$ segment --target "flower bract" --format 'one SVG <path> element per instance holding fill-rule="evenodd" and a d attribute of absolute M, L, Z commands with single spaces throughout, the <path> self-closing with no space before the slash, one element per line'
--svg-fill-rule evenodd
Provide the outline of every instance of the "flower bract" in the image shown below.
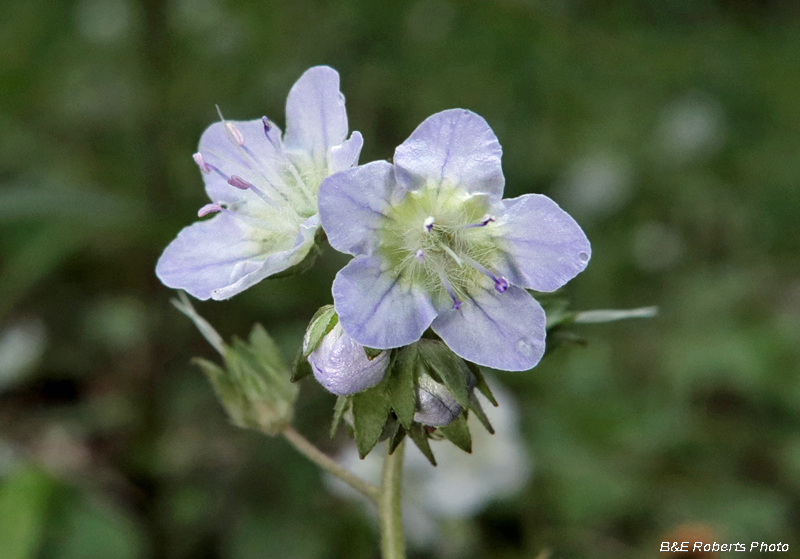
<path fill-rule="evenodd" d="M 415 343 L 429 326 L 459 356 L 475 363 L 503 370 L 526 370 L 538 364 L 545 347 L 545 315 L 543 309 L 526 290 L 552 291 L 562 286 L 585 268 L 591 256 L 591 245 L 579 225 L 550 198 L 534 193 L 503 201 L 504 178 L 501 167 L 501 147 L 495 135 L 483 118 L 467 110 L 455 109 L 429 116 L 395 152 L 393 163 L 377 161 L 332 175 L 320 187 L 319 199 L 320 217 L 332 247 L 356 257 L 337 274 L 333 287 L 334 303 L 342 328 L 358 343 L 381 350 Z"/>
<path fill-rule="evenodd" d="M 326 176 L 356 165 L 364 141 L 357 131 L 347 140 L 348 124 L 344 98 L 339 89 L 339 74 L 329 67 L 321 66 L 308 69 L 291 89 L 286 102 L 286 132 L 282 135 L 280 129 L 266 117 L 250 121 L 221 121 L 210 126 L 201 137 L 199 149 L 194 158 L 202 173 L 210 203 L 199 209 L 198 217 L 214 216 L 185 227 L 165 250 L 158 262 L 156 272 L 160 280 L 169 287 L 184 289 L 197 298 L 223 300 L 239 293 L 265 278 L 283 271 L 302 262 L 314 245 L 319 219 L 317 211 L 317 194 L 320 183 Z"/>

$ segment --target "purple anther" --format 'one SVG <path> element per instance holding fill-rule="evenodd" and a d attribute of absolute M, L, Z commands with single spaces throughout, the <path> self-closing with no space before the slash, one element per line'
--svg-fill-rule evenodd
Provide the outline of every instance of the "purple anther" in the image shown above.
<path fill-rule="evenodd" d="M 452 297 L 454 303 L 452 309 L 456 310 L 460 310 L 461 306 L 463 302 L 459 300 L 454 297 Z"/>
<path fill-rule="evenodd" d="M 202 173 L 208 174 L 212 171 L 211 167 L 204 161 L 203 155 L 199 152 L 193 154 L 193 158 L 196 163 L 200 169 Z"/>
<path fill-rule="evenodd" d="M 491 214 L 485 214 L 480 220 L 479 222 L 465 225 L 461 228 L 467 229 L 481 227 L 483 227 L 496 220 Z"/>
<path fill-rule="evenodd" d="M 415 258 L 419 261 L 423 261 L 424 259 L 424 252 L 422 249 L 418 249 L 415 253 Z"/>
<path fill-rule="evenodd" d="M 435 220 L 433 216 L 429 216 L 424 220 L 423 224 L 426 231 L 429 232 L 432 230 Z"/>
<path fill-rule="evenodd" d="M 235 125 L 229 122 L 225 122 L 225 125 L 232 137 L 239 146 L 243 146 L 245 142 L 244 138 L 242 134 Z"/>
<path fill-rule="evenodd" d="M 236 175 L 231 175 L 227 182 L 232 186 L 242 190 L 252 189 L 253 185 L 247 181 Z"/>
<path fill-rule="evenodd" d="M 224 209 L 218 204 L 214 203 L 210 203 L 202 207 L 198 210 L 198 217 L 204 217 L 212 213 L 216 213 L 221 211 Z"/>
<path fill-rule="evenodd" d="M 271 129 L 271 125 L 267 117 L 266 116 L 262 116 L 262 121 L 265 135 L 269 138 L 269 133 Z"/>
<path fill-rule="evenodd" d="M 491 278 L 494 280 L 496 292 L 503 293 L 508 289 L 509 285 L 508 280 L 501 276 Z"/>

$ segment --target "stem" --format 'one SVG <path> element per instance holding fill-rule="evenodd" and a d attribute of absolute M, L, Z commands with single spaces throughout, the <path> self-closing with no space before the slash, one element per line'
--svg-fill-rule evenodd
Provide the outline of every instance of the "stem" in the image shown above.
<path fill-rule="evenodd" d="M 378 503 L 381 498 L 381 489 L 357 476 L 344 468 L 332 459 L 326 455 L 300 434 L 289 425 L 283 432 L 284 437 L 303 455 L 329 473 L 337 477 L 370 499 L 374 502 Z"/>
<path fill-rule="evenodd" d="M 401 511 L 401 486 L 404 448 L 405 440 L 398 445 L 393 454 L 386 456 L 383 468 L 378 509 L 381 538 L 382 559 L 405 559 L 405 550 Z"/>

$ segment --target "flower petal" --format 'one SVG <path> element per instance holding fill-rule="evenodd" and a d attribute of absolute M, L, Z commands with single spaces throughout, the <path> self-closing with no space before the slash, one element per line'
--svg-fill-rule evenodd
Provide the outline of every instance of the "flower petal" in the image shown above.
<path fill-rule="evenodd" d="M 270 275 L 286 269 L 302 260 L 312 246 L 318 220 L 316 215 L 305 222 L 293 243 L 289 237 L 277 251 L 265 250 L 264 245 L 256 240 L 260 237 L 254 227 L 239 220 L 227 213 L 221 213 L 208 220 L 197 222 L 183 229 L 164 251 L 157 264 L 156 273 L 160 280 L 169 287 L 183 289 L 200 300 L 212 298 L 220 300 L 229 298 Z"/>
<path fill-rule="evenodd" d="M 397 274 L 381 269 L 380 258 L 368 256 L 357 256 L 337 274 L 333 284 L 334 305 L 344 330 L 359 343 L 372 348 L 387 349 L 410 344 L 418 340 L 434 319 L 436 312 L 427 294 L 413 286 L 407 286 Z"/>
<path fill-rule="evenodd" d="M 580 226 L 550 198 L 537 194 L 530 194 L 503 201 L 504 212 L 499 224 L 503 229 L 503 235 L 498 239 L 507 257 L 498 265 L 498 269 L 512 284 L 540 291 L 549 292 L 558 289 L 586 268 L 591 255 L 591 245 Z"/>
<path fill-rule="evenodd" d="M 293 86 L 287 98 L 286 111 L 286 130 L 284 141 L 286 148 L 291 151 L 304 152 L 310 155 L 314 165 L 318 168 L 326 168 L 328 161 L 329 149 L 343 143 L 347 135 L 348 124 L 344 97 L 339 89 L 339 74 L 328 66 L 318 66 L 308 69 Z"/>
<path fill-rule="evenodd" d="M 492 201 L 499 201 L 503 194 L 504 180 L 501 165 L 502 149 L 494 133 L 484 119 L 476 114 L 464 109 L 452 109 L 435 114 L 425 120 L 395 152 L 394 162 L 397 167 L 397 180 L 405 189 L 414 190 L 431 181 L 436 185 L 447 182 L 472 194 L 487 194 Z"/>
<path fill-rule="evenodd" d="M 329 172 L 334 173 L 348 169 L 358 164 L 359 157 L 363 144 L 363 138 L 359 131 L 354 131 L 348 140 L 337 146 L 331 147 Z"/>
<path fill-rule="evenodd" d="M 339 251 L 354 255 L 371 253 L 377 241 L 375 231 L 386 218 L 384 214 L 389 204 L 389 198 L 396 186 L 392 165 L 385 161 L 376 161 L 364 165 L 334 174 L 324 180 L 320 186 L 318 203 L 321 220 L 331 246 Z"/>
<path fill-rule="evenodd" d="M 454 352 L 466 360 L 485 366 L 508 371 L 521 371 L 534 367 L 542 357 L 545 347 L 545 313 L 537 301 L 523 289 L 511 285 L 504 293 L 498 293 L 492 287 L 483 290 L 462 304 L 459 310 L 442 306 L 440 313 L 432 324 L 432 328 Z"/>
<path fill-rule="evenodd" d="M 332 393 L 339 395 L 348 395 L 356 393 L 376 385 L 383 379 L 387 369 L 390 352 L 383 352 L 371 360 L 367 356 L 364 348 L 343 331 L 339 323 L 324 337 L 320 344 L 307 358 L 311 366 L 315 377 L 322 386 Z"/>

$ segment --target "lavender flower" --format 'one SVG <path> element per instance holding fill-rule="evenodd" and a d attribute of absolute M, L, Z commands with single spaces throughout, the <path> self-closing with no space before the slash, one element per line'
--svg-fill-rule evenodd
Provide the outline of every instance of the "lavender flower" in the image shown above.
<path fill-rule="evenodd" d="M 266 118 L 249 121 L 221 121 L 210 126 L 201 137 L 199 149 L 194 158 L 203 175 L 207 194 L 212 202 L 199 209 L 198 217 L 216 214 L 211 219 L 199 221 L 183 229 L 164 251 L 156 267 L 157 276 L 166 286 L 183 289 L 199 299 L 228 299 L 267 277 L 283 271 L 301 262 L 314 245 L 314 237 L 320 223 L 317 208 L 317 193 L 319 185 L 326 176 L 357 164 L 363 140 L 357 131 L 347 141 L 348 125 L 344 97 L 340 92 L 338 72 L 322 65 L 307 70 L 290 90 L 286 106 L 287 129 L 283 137 L 277 126 Z"/>
<path fill-rule="evenodd" d="M 382 352 L 373 359 L 369 359 L 363 347 L 345 333 L 338 322 L 308 357 L 308 361 L 318 382 L 329 391 L 338 395 L 348 395 L 356 393 L 376 385 L 384 378 L 389 362 L 389 352 Z"/>
<path fill-rule="evenodd" d="M 586 267 L 592 249 L 580 226 L 549 197 L 531 194 L 502 201 L 504 182 L 499 141 L 483 118 L 469 111 L 457 109 L 438 113 L 425 120 L 395 152 L 393 165 L 381 160 L 338 173 L 322 181 L 319 198 L 320 217 L 332 247 L 356 257 L 338 273 L 333 286 L 335 307 L 344 330 L 359 344 L 382 349 L 404 346 L 418 340 L 430 326 L 457 355 L 479 364 L 505 370 L 526 370 L 536 365 L 545 351 L 545 311 L 524 288 L 550 292 L 562 286 Z"/>

